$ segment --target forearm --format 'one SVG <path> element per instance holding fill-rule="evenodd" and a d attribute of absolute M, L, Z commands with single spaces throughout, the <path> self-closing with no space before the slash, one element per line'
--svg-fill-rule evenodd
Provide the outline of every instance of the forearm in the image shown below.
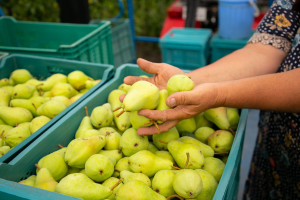
<path fill-rule="evenodd" d="M 248 44 L 243 48 L 232 53 L 209 65 L 205 67 L 200 68 L 189 73 L 189 75 L 196 84 L 208 82 L 217 82 L 230 80 L 234 80 L 260 75 L 276 72 L 282 61 L 286 55 L 284 52 L 273 47 L 268 45 L 263 45 L 259 43 L 255 44 Z"/>
<path fill-rule="evenodd" d="M 271 74 L 254 77 L 247 78 L 239 80 L 229 81 L 221 83 L 217 83 L 216 87 L 218 88 L 218 100 L 219 106 L 224 106 L 242 108 L 247 108 L 267 110 L 272 110 L 290 112 L 300 112 L 300 91 L 299 87 L 300 83 L 300 69 L 295 69 L 287 72 Z"/>

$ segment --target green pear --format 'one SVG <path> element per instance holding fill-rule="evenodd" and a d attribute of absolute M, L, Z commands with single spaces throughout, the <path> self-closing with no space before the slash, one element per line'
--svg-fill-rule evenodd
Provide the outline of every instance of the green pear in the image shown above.
<path fill-rule="evenodd" d="M 110 188 L 115 188 L 111 191 L 114 193 L 105 199 L 114 200 L 115 200 L 116 193 L 118 190 L 123 184 L 124 183 L 121 183 L 120 179 L 119 179 L 115 177 L 111 177 L 109 178 L 102 183 L 102 185 L 107 187 Z M 114 186 L 117 185 L 116 187 Z"/>
<path fill-rule="evenodd" d="M 9 85 L 9 79 L 7 78 L 3 78 L 1 79 L 0 80 L 0 88 L 5 86 Z"/>
<path fill-rule="evenodd" d="M 1 146 L 0 149 L 0 157 L 1 157 L 5 154 L 11 149 L 10 146 L 8 146 L 4 145 L 6 146 Z"/>
<path fill-rule="evenodd" d="M 13 99 L 29 99 L 33 94 L 36 89 L 35 86 L 24 84 L 19 84 L 15 86 L 14 85 L 11 97 Z"/>
<path fill-rule="evenodd" d="M 54 85 L 51 90 L 51 95 L 52 97 L 57 96 L 67 96 L 65 97 L 70 98 L 78 94 L 78 92 L 68 83 L 58 83 Z"/>
<path fill-rule="evenodd" d="M 227 107 L 227 117 L 229 121 L 230 125 L 230 127 L 232 130 L 236 130 L 237 129 L 240 118 L 239 114 L 239 110 L 236 108 L 231 108 Z"/>
<path fill-rule="evenodd" d="M 167 146 L 169 142 L 173 140 L 177 140 L 180 137 L 179 132 L 178 132 L 176 127 L 174 127 L 169 130 L 168 131 L 153 135 L 152 134 L 152 139 L 154 144 L 158 149 L 163 150 L 167 150 Z"/>
<path fill-rule="evenodd" d="M 182 169 L 177 173 L 175 174 L 173 182 L 173 188 L 176 193 L 180 196 L 184 198 L 194 198 L 198 196 L 201 193 L 203 186 L 202 180 L 200 176 L 195 170 L 191 169 Z"/>
<path fill-rule="evenodd" d="M 41 96 L 34 96 L 29 99 L 36 109 L 43 104 L 49 100 L 50 100 L 50 98 Z"/>
<path fill-rule="evenodd" d="M 18 183 L 34 187 L 36 179 L 36 175 L 32 175 L 27 178 L 23 180 L 18 182 Z"/>
<path fill-rule="evenodd" d="M 158 193 L 157 193 L 150 188 L 149 186 L 142 182 L 137 180 L 133 180 L 133 181 L 128 182 L 119 188 L 119 189 L 116 194 L 116 200 L 161 200 L 166 200 L 166 198 Z"/>
<path fill-rule="evenodd" d="M 131 86 L 132 85 L 128 85 L 124 83 L 120 84 L 122 85 L 119 85 L 118 89 L 124 91 L 126 94 L 128 92 Z"/>
<path fill-rule="evenodd" d="M 80 172 L 84 169 L 81 168 L 71 167 L 69 165 L 68 170 L 66 176 L 70 174 L 78 173 L 82 173 Z"/>
<path fill-rule="evenodd" d="M 98 154 L 104 155 L 112 159 L 112 160 L 114 164 L 115 165 L 122 157 L 123 156 L 121 151 L 119 150 L 100 150 Z"/>
<path fill-rule="evenodd" d="M 199 147 L 193 144 L 188 144 L 177 140 L 173 140 L 168 143 L 168 149 L 171 154 L 179 167 L 181 168 L 194 169 L 201 168 L 204 163 L 204 156 L 202 152 L 200 151 Z"/>
<path fill-rule="evenodd" d="M 112 190 L 109 188 L 100 184 L 96 183 L 92 180 L 86 175 L 81 173 L 74 173 L 66 176 L 58 183 L 55 189 L 55 193 L 56 192 L 66 195 L 83 199 L 88 200 L 100 200 L 104 199 L 108 197 L 112 194 Z"/>
<path fill-rule="evenodd" d="M 159 91 L 159 102 L 157 107 L 156 110 L 164 110 L 169 109 L 171 108 L 166 105 L 166 99 L 167 99 L 169 95 L 167 90 L 165 89 L 163 89 Z"/>
<path fill-rule="evenodd" d="M 114 171 L 114 164 L 112 160 L 107 156 L 100 154 L 95 154 L 91 156 L 90 156 L 86 162 L 85 165 L 85 171 L 88 176 L 88 177 L 97 182 L 101 182 L 104 181 L 110 177 L 111 177 Z"/>
<path fill-rule="evenodd" d="M 209 145 L 213 148 L 215 152 L 219 153 L 224 152 L 229 152 L 231 148 L 234 138 L 234 137 L 231 132 L 224 130 L 218 130 L 216 131 L 208 137 L 208 145 Z"/>
<path fill-rule="evenodd" d="M 214 156 L 214 149 L 210 146 L 206 144 L 205 144 L 198 140 L 194 138 L 187 136 L 183 136 L 185 137 L 181 137 L 177 140 L 179 141 L 190 144 L 193 144 L 199 147 L 200 151 L 202 152 L 204 157 L 210 157 Z"/>
<path fill-rule="evenodd" d="M 7 91 L 5 92 L 9 93 L 10 97 L 11 95 L 12 97 L 13 91 L 14 86 L 8 85 L 6 86 L 1 87 L 1 89 Z"/>
<path fill-rule="evenodd" d="M 31 74 L 28 70 L 24 69 L 17 69 L 13 71 L 10 75 L 10 79 L 14 85 L 20 84 L 24 83 L 30 79 L 33 78 Z"/>
<path fill-rule="evenodd" d="M 55 99 L 60 101 L 64 103 L 66 106 L 67 108 L 70 104 L 71 105 L 72 102 L 71 101 L 68 97 L 64 96 L 53 96 L 55 97 L 51 97 L 51 99 Z"/>
<path fill-rule="evenodd" d="M 131 111 L 130 113 L 129 111 L 129 116 L 130 122 L 133 128 L 137 129 L 136 130 L 140 128 L 141 127 L 147 127 L 152 125 L 153 124 L 152 120 L 148 118 L 138 114 L 138 111 Z"/>
<path fill-rule="evenodd" d="M 9 93 L 5 90 L 1 88 L 0 89 L 0 106 L 9 106 L 10 101 L 10 97 L 11 98 Z"/>
<path fill-rule="evenodd" d="M 149 82 L 145 81 L 136 81 L 130 88 L 127 94 L 123 100 L 123 103 L 125 111 L 138 111 L 142 109 L 154 109 L 157 107 L 159 100 L 159 89 L 153 84 Z"/>
<path fill-rule="evenodd" d="M 194 117 L 196 123 L 196 127 L 197 129 L 201 127 L 208 127 L 213 128 L 214 126 L 214 124 L 206 119 L 204 116 L 204 112 L 202 112 L 198 114 Z"/>
<path fill-rule="evenodd" d="M 63 74 L 57 73 L 55 74 L 54 74 L 49 77 L 44 81 L 42 81 L 40 85 L 37 86 L 38 91 L 39 90 L 46 91 L 50 91 L 53 87 L 55 85 L 58 83 L 67 83 L 67 76 Z"/>
<path fill-rule="evenodd" d="M 70 104 L 74 103 L 76 101 L 81 98 L 84 94 L 85 93 L 80 93 L 70 98 Z"/>
<path fill-rule="evenodd" d="M 212 122 L 219 128 L 224 130 L 228 130 L 230 128 L 230 124 L 228 119 L 227 116 L 227 111 L 226 107 L 218 107 L 216 108 L 211 108 L 204 111 L 204 115 L 206 119 Z"/>
<path fill-rule="evenodd" d="M 92 136 L 80 138 L 77 138 L 71 141 L 68 145 L 65 154 L 65 160 L 69 166 L 74 167 L 80 168 L 84 168 L 85 164 L 85 163 L 89 157 L 98 152 L 104 147 L 105 143 L 105 137 L 100 135 L 96 136 Z"/>
<path fill-rule="evenodd" d="M 37 115 L 43 115 L 48 117 L 52 119 L 60 113 L 67 108 L 64 103 L 58 100 L 52 99 L 39 106 L 37 110 Z"/>
<path fill-rule="evenodd" d="M 37 109 L 33 103 L 32 105 L 32 102 L 28 99 L 12 99 L 10 102 L 10 106 L 13 107 L 21 107 L 26 109 L 30 111 L 34 117 L 37 116 Z"/>
<path fill-rule="evenodd" d="M 95 107 L 92 111 L 90 118 L 92 125 L 96 128 L 98 128 L 110 126 L 113 120 L 113 115 L 111 105 L 108 103 L 106 103 L 100 106 Z"/>
<path fill-rule="evenodd" d="M 96 85 L 101 82 L 101 79 L 96 80 L 92 80 L 88 79 L 90 80 L 86 80 L 85 85 L 85 89 L 89 90 L 90 89 Z"/>
<path fill-rule="evenodd" d="M 77 90 L 79 90 L 85 88 L 86 86 L 85 84 L 88 79 L 89 81 L 89 76 L 87 76 L 84 72 L 77 70 L 70 72 L 67 77 L 68 82 Z"/>
<path fill-rule="evenodd" d="M 206 157 L 205 160 L 204 167 L 203 165 L 202 169 L 208 172 L 212 175 L 213 175 L 215 179 L 219 182 L 220 180 L 225 167 L 225 163 L 221 160 L 219 158 L 211 157 Z"/>
<path fill-rule="evenodd" d="M 123 183 L 125 184 L 130 181 L 135 180 L 137 180 L 143 182 L 150 187 L 151 185 L 151 181 L 149 177 L 142 173 L 134 173 L 130 171 L 126 170 L 124 170 L 120 172 L 120 178 L 123 179 Z"/>
<path fill-rule="evenodd" d="M 122 158 L 118 161 L 117 162 L 115 166 L 115 170 L 113 174 L 114 177 L 118 177 L 120 176 L 120 172 L 124 170 L 129 170 L 129 165 L 128 160 L 129 162 L 129 157 L 124 157 Z"/>
<path fill-rule="evenodd" d="M 47 91 L 42 94 L 43 97 L 47 97 L 51 98 L 52 96 L 51 95 L 51 91 Z"/>
<path fill-rule="evenodd" d="M 173 165 L 177 164 L 176 163 L 172 156 L 170 152 L 168 151 L 160 150 L 162 151 L 157 151 L 154 153 L 155 155 L 165 159 L 171 160 L 169 161 L 173 162 Z"/>
<path fill-rule="evenodd" d="M 175 175 L 174 170 L 159 170 L 154 176 L 152 182 L 152 189 L 156 192 L 166 197 L 168 197 L 174 194 L 175 194 L 175 192 L 173 188 L 173 182 Z"/>
<path fill-rule="evenodd" d="M 154 153 L 158 151 L 160 150 L 151 142 L 150 141 L 147 149 L 147 150 L 152 151 L 150 152 Z"/>
<path fill-rule="evenodd" d="M 86 111 L 86 116 L 83 117 L 78 128 L 77 129 L 75 134 L 75 138 L 85 137 L 83 136 L 85 136 L 87 131 L 90 130 L 94 130 L 94 128 L 92 124 L 89 116 L 87 112 L 87 109 Z"/>
<path fill-rule="evenodd" d="M 105 150 L 114 150 L 119 149 L 120 141 L 121 137 L 120 133 L 115 130 L 114 128 L 110 127 L 104 127 L 99 129 L 99 133 L 100 135 L 104 135 L 106 138 L 106 143 L 104 147 Z"/>
<path fill-rule="evenodd" d="M 30 128 L 31 133 L 33 133 L 40 129 L 42 127 L 51 120 L 49 117 L 41 115 L 41 116 L 36 117 L 31 121 Z"/>
<path fill-rule="evenodd" d="M 173 76 L 168 80 L 167 84 L 167 88 L 169 95 L 170 95 L 176 92 L 187 91 L 189 91 L 193 89 L 194 87 L 194 83 L 191 78 L 186 75 L 182 74 L 178 74 Z"/>
<path fill-rule="evenodd" d="M 187 118 L 189 119 L 184 119 L 178 122 L 178 125 L 177 123 L 176 127 L 179 133 L 185 133 L 183 132 L 193 133 L 196 129 L 196 123 L 194 118 Z"/>
<path fill-rule="evenodd" d="M 13 128 L 14 127 L 9 125 L 3 124 L 1 125 L 0 126 L 0 138 L 4 138 L 6 134 L 9 130 Z"/>
<path fill-rule="evenodd" d="M 211 134 L 215 132 L 215 130 L 213 128 L 209 127 L 199 127 L 194 133 L 194 134 L 196 138 L 197 139 L 202 142 L 206 144 L 207 144 L 208 140 L 208 138 Z"/>
<path fill-rule="evenodd" d="M 18 107 L 12 107 L 0 106 L 0 118 L 7 124 L 11 126 L 15 126 L 18 124 L 25 122 L 29 122 L 31 121 L 33 117 L 31 113 L 31 112 L 24 108 Z"/>
<path fill-rule="evenodd" d="M 149 144 L 148 137 L 146 136 L 138 135 L 136 130 L 133 128 L 128 128 L 122 135 L 120 141 L 120 146 L 122 149 L 123 154 L 126 156 L 130 156 L 141 150 L 143 150 L 147 149 Z"/>
<path fill-rule="evenodd" d="M 36 177 L 35 185 L 34 186 L 41 189 L 47 190 L 53 192 L 54 192 L 57 185 L 58 184 L 52 176 L 48 169 L 46 168 L 41 168 L 37 174 Z"/>
<path fill-rule="evenodd" d="M 1 118 L 0 121 L 0 125 L 6 125 L 6 124 Z"/>
<path fill-rule="evenodd" d="M 35 78 L 31 78 L 33 79 L 30 79 L 24 83 L 30 85 L 37 87 L 36 86 L 41 84 L 41 81 L 40 81 Z"/>
<path fill-rule="evenodd" d="M 20 143 L 31 135 L 30 129 L 26 126 L 18 126 L 11 129 L 5 134 L 4 139 L 5 143 L 11 147 L 11 148 L 14 147 Z"/>
<path fill-rule="evenodd" d="M 200 169 L 196 169 L 195 171 L 199 174 L 202 180 L 203 185 L 201 193 L 195 198 L 198 200 L 212 200 L 218 185 L 218 183 L 214 177 L 208 172 L 204 170 Z"/>
<path fill-rule="evenodd" d="M 160 157 L 147 150 L 140 150 L 140 151 L 136 153 L 129 157 L 129 167 L 130 171 L 137 173 L 137 172 L 146 174 L 146 175 L 150 177 L 154 176 L 156 172 L 160 170 L 167 169 L 172 169 L 173 163 L 172 161 Z"/>

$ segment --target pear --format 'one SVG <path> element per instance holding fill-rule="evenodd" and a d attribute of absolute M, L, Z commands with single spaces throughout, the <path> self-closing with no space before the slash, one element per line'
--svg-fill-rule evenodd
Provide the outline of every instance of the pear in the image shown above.
<path fill-rule="evenodd" d="M 167 88 L 169 95 L 170 95 L 176 92 L 185 91 L 189 91 L 193 89 L 194 87 L 194 83 L 191 78 L 186 75 L 182 74 L 178 74 L 173 76 L 168 80 L 167 84 Z"/>
<path fill-rule="evenodd" d="M 18 107 L 12 107 L 0 106 L 0 117 L 6 124 L 11 126 L 15 126 L 21 123 L 25 122 L 29 122 L 31 121 L 33 117 L 31 113 L 31 112 L 24 108 Z"/>
<path fill-rule="evenodd" d="M 31 78 L 33 79 L 30 79 L 24 83 L 30 85 L 37 87 L 36 86 L 41 84 L 41 81 L 40 81 L 35 78 Z"/>
<path fill-rule="evenodd" d="M 30 79 L 33 78 L 31 74 L 28 70 L 24 69 L 17 69 L 13 71 L 10 75 L 10 80 L 12 81 L 13 85 L 21 84 L 24 83 Z"/>
<path fill-rule="evenodd" d="M 0 121 L 0 125 L 6 125 L 6 124 L 1 118 Z"/>
<path fill-rule="evenodd" d="M 152 134 L 152 139 L 154 144 L 158 149 L 163 150 L 167 150 L 168 141 L 169 142 L 173 140 L 177 140 L 180 136 L 178 132 L 176 127 L 174 127 L 169 130 L 168 131 L 153 135 Z"/>
<path fill-rule="evenodd" d="M 204 115 L 206 119 L 212 122 L 219 128 L 224 130 L 228 130 L 230 128 L 230 124 L 228 119 L 227 116 L 227 111 L 226 107 L 218 107 L 216 108 L 211 108 L 204 111 Z"/>
<path fill-rule="evenodd" d="M 18 183 L 34 187 L 36 179 L 36 175 L 32 175 L 27 178 L 23 180 L 18 182 Z"/>
<path fill-rule="evenodd" d="M 94 130 L 94 128 L 92 124 L 89 116 L 87 110 L 86 106 L 85 108 L 86 112 L 86 116 L 83 117 L 78 128 L 77 129 L 75 134 L 75 138 L 78 138 L 86 136 L 86 132 L 89 130 Z"/>
<path fill-rule="evenodd" d="M 65 163 L 64 156 L 59 153 L 53 152 L 43 157 L 39 160 L 37 165 L 40 167 L 36 169 L 38 174 L 39 170 L 39 168 L 46 168 L 48 169 L 52 176 L 57 182 L 67 174 L 68 168 L 67 164 Z"/>
<path fill-rule="evenodd" d="M 168 97 L 168 91 L 165 89 L 163 89 L 159 91 L 159 102 L 157 107 L 156 110 L 164 110 L 169 109 L 171 108 L 166 105 L 166 100 Z"/>
<path fill-rule="evenodd" d="M 176 193 L 180 196 L 184 198 L 194 198 L 198 196 L 201 193 L 203 185 L 202 180 L 200 176 L 195 170 L 191 169 L 182 169 L 177 173 L 175 174 L 173 182 L 173 188 Z"/>
<path fill-rule="evenodd" d="M 92 136 L 80 138 L 77 138 L 71 141 L 68 145 L 65 154 L 65 160 L 69 166 L 74 167 L 80 168 L 84 168 L 85 164 L 85 163 L 89 157 L 98 152 L 104 147 L 105 143 L 105 137 L 100 135 L 96 136 Z"/>
<path fill-rule="evenodd" d="M 174 170 L 159 170 L 154 176 L 152 182 L 152 189 L 156 192 L 166 197 L 173 195 L 175 192 L 173 188 L 173 182 L 175 175 Z"/>
<path fill-rule="evenodd" d="M 48 117 L 52 119 L 60 113 L 67 108 L 64 103 L 60 101 L 55 99 L 52 99 L 50 100 L 38 107 L 37 111 L 37 115 L 43 115 Z"/>
<path fill-rule="evenodd" d="M 4 145 L 6 146 L 1 146 L 0 149 L 0 157 L 1 157 L 5 154 L 11 149 L 10 146 L 8 146 Z"/>
<path fill-rule="evenodd" d="M 10 101 L 10 94 L 5 90 L 1 88 L 0 89 L 0 106 L 8 106 Z"/>
<path fill-rule="evenodd" d="M 3 124 L 1 125 L 0 126 L 0 138 L 4 138 L 6 134 L 9 130 L 13 128 L 12 126 Z"/>
<path fill-rule="evenodd" d="M 58 183 L 54 191 L 62 194 L 79 198 L 87 200 L 100 200 L 104 199 L 108 197 L 112 194 L 112 190 L 109 188 L 100 184 L 93 182 L 87 175 L 80 173 L 74 173 L 66 176 Z"/>
<path fill-rule="evenodd" d="M 106 127 L 111 125 L 113 119 L 113 115 L 111 105 L 108 103 L 106 103 L 100 106 L 95 107 L 92 111 L 90 118 L 92 125 L 96 128 Z"/>
<path fill-rule="evenodd" d="M 90 156 L 86 162 L 85 165 L 85 171 L 88 176 L 88 177 L 97 182 L 101 182 L 104 181 L 110 177 L 111 177 L 114 171 L 114 164 L 112 160 L 108 157 L 104 155 L 100 154 L 95 154 L 91 156 Z"/>
<path fill-rule="evenodd" d="M 111 177 L 109 178 L 102 183 L 102 185 L 107 187 L 110 188 L 115 188 L 111 191 L 113 192 L 112 195 L 111 195 L 105 199 L 114 200 L 115 200 L 116 193 L 118 190 L 123 184 L 124 183 L 121 183 L 120 179 L 119 179 L 115 177 Z M 117 185 L 116 187 L 114 186 Z"/>
<path fill-rule="evenodd" d="M 129 162 L 129 157 L 124 157 L 122 158 L 118 161 L 117 162 L 115 166 L 115 172 L 113 174 L 114 177 L 118 177 L 120 176 L 120 172 L 124 170 L 129 170 L 129 165 L 128 160 Z"/>
<path fill-rule="evenodd" d="M 204 170 L 200 169 L 196 169 L 195 171 L 200 175 L 203 185 L 201 193 L 195 198 L 198 200 L 212 200 L 218 185 L 218 183 L 214 177 L 211 174 Z"/>
<path fill-rule="evenodd" d="M 76 101 L 81 98 L 84 94 L 85 93 L 80 93 L 70 98 L 70 104 L 74 103 Z"/>
<path fill-rule="evenodd" d="M 194 117 L 196 123 L 196 127 L 197 129 L 201 127 L 209 127 L 213 128 L 214 126 L 214 124 L 210 121 L 207 120 L 204 116 L 204 112 L 202 112 L 198 114 Z"/>
<path fill-rule="evenodd" d="M 71 105 L 72 102 L 71 101 L 68 97 L 64 96 L 53 96 L 55 97 L 51 97 L 51 99 L 55 99 L 60 101 L 64 103 L 67 108 L 70 104 Z"/>
<path fill-rule="evenodd" d="M 91 78 L 87 80 L 86 79 L 85 85 L 85 89 L 88 90 L 95 86 L 96 85 L 101 82 L 101 79 L 95 80 L 91 80 Z"/>
<path fill-rule="evenodd" d="M 140 150 L 140 151 L 136 153 L 129 157 L 129 167 L 130 171 L 137 173 L 137 172 L 146 174 L 146 175 L 150 177 L 154 176 L 156 172 L 160 170 L 167 169 L 172 169 L 173 163 L 172 161 L 160 157 L 147 150 Z"/>
<path fill-rule="evenodd" d="M 130 122 L 133 128 L 137 129 L 136 130 L 140 128 L 140 127 L 144 127 L 151 126 L 153 124 L 151 119 L 148 118 L 138 114 L 138 111 L 131 111 L 129 115 Z"/>
<path fill-rule="evenodd" d="M 238 109 L 236 108 L 231 108 L 227 107 L 227 117 L 229 121 L 230 125 L 230 127 L 232 130 L 236 130 L 237 129 L 240 118 Z"/>
<path fill-rule="evenodd" d="M 225 167 L 225 163 L 221 160 L 219 158 L 211 157 L 206 157 L 205 160 L 204 167 L 203 165 L 202 169 L 208 172 L 212 175 L 213 175 L 215 179 L 219 182 L 220 180 Z"/>
<path fill-rule="evenodd" d="M 40 85 L 37 86 L 38 91 L 39 90 L 46 91 L 50 91 L 53 87 L 55 84 L 60 83 L 67 83 L 67 76 L 63 74 L 57 73 L 55 74 L 54 74 L 49 77 L 44 81 L 42 81 Z"/>
<path fill-rule="evenodd" d="M 218 153 L 223 152 L 229 152 L 231 148 L 234 138 L 234 137 L 231 132 L 224 130 L 218 130 L 216 131 L 208 137 L 208 143 L 214 150 L 214 151 Z"/>
<path fill-rule="evenodd" d="M 124 91 L 126 94 L 128 92 L 131 86 L 132 85 L 128 85 L 124 83 L 120 84 L 122 85 L 119 85 L 118 89 Z"/>
<path fill-rule="evenodd" d="M 99 129 L 99 133 L 100 135 L 104 135 L 106 138 L 106 143 L 104 147 L 105 150 L 114 150 L 119 149 L 119 146 L 121 137 L 120 133 L 117 132 L 114 128 L 110 127 L 104 127 Z"/>
<path fill-rule="evenodd" d="M 133 128 L 128 128 L 122 135 L 120 141 L 120 146 L 122 149 L 123 154 L 126 156 L 130 156 L 141 150 L 143 150 L 147 149 L 149 144 L 148 137 L 146 136 L 142 136 L 137 134 L 137 131 Z"/>
<path fill-rule="evenodd" d="M 30 128 L 31 133 L 33 133 L 40 129 L 42 127 L 46 124 L 51 120 L 49 117 L 41 115 L 41 116 L 36 117 L 31 121 Z"/>
<path fill-rule="evenodd" d="M 66 176 L 70 174 L 78 173 L 82 173 L 80 172 L 84 169 L 81 168 L 71 167 L 69 165 L 68 170 Z"/>
<path fill-rule="evenodd" d="M 10 85 L 5 86 L 1 87 L 1 89 L 6 91 L 6 92 L 10 94 L 8 95 L 12 96 L 13 92 L 13 89 L 14 87 Z"/>
<path fill-rule="evenodd" d="M 14 85 L 11 97 L 13 99 L 29 99 L 33 94 L 36 89 L 35 86 L 24 84 L 19 84 L 15 86 Z"/>
<path fill-rule="evenodd" d="M 31 135 L 30 129 L 26 126 L 18 126 L 11 129 L 5 134 L 4 139 L 5 143 L 11 147 L 11 148 L 14 147 L 20 143 Z"/>
<path fill-rule="evenodd" d="M 78 90 L 77 92 L 69 83 L 58 83 L 54 85 L 51 90 L 51 95 L 52 97 L 57 96 L 67 96 L 65 97 L 70 98 L 78 94 Z"/>
<path fill-rule="evenodd" d="M 153 84 L 149 82 L 145 81 L 136 81 L 130 88 L 128 92 L 123 101 L 123 103 L 125 111 L 138 111 L 142 109 L 154 109 L 157 107 L 159 99 L 159 89 Z"/>
<path fill-rule="evenodd" d="M 134 173 L 127 170 L 124 170 L 120 172 L 120 178 L 123 179 L 123 183 L 125 184 L 130 181 L 135 180 L 136 180 L 140 181 L 144 183 L 150 187 L 151 185 L 151 181 L 149 177 L 142 173 Z"/>
<path fill-rule="evenodd" d="M 8 78 L 3 78 L 1 79 L 0 80 L 0 88 L 5 86 L 9 85 L 9 81 Z"/>
<path fill-rule="evenodd" d="M 177 140 L 173 140 L 168 143 L 168 149 L 171 154 L 179 167 L 181 168 L 194 169 L 201 168 L 204 163 L 204 158 L 203 154 L 197 146 L 193 144 L 188 144 Z"/>
<path fill-rule="evenodd" d="M 192 144 L 193 144 L 199 147 L 200 151 L 202 152 L 204 157 L 210 157 L 214 156 L 214 149 L 210 146 L 201 142 L 198 140 L 194 138 L 188 136 L 184 136 L 180 138 L 177 140 L 185 143 Z"/>
<path fill-rule="evenodd" d="M 179 133 L 185 133 L 183 132 L 193 133 L 196 129 L 196 123 L 194 118 L 187 118 L 189 119 L 184 119 L 178 122 L 178 125 L 177 123 L 176 127 Z"/>
<path fill-rule="evenodd" d="M 89 76 L 87 76 L 84 72 L 77 70 L 70 72 L 67 77 L 68 82 L 77 90 L 80 90 L 86 87 L 85 82 L 86 84 L 86 81 L 90 79 Z"/>
<path fill-rule="evenodd" d="M 34 186 L 38 188 L 54 192 L 56 187 L 58 183 L 56 182 L 47 168 L 41 168 L 37 174 L 36 177 L 35 185 Z"/>
<path fill-rule="evenodd" d="M 150 152 L 154 153 L 158 151 L 159 151 L 157 147 L 151 142 L 150 141 L 147 149 L 147 150 L 152 151 Z"/>
<path fill-rule="evenodd" d="M 98 154 L 104 155 L 108 157 L 113 161 L 114 165 L 122 158 L 122 152 L 119 150 L 100 150 Z"/>
<path fill-rule="evenodd" d="M 34 117 L 37 116 L 37 110 L 35 106 L 30 100 L 26 99 L 12 99 L 10 102 L 10 106 L 13 107 L 21 107 L 26 109 L 30 111 Z"/>
<path fill-rule="evenodd" d="M 201 127 L 197 129 L 196 130 L 194 133 L 194 134 L 196 138 L 197 139 L 202 142 L 206 144 L 207 144 L 208 140 L 208 138 L 211 134 L 215 132 L 215 130 L 213 128 L 209 127 Z"/>
<path fill-rule="evenodd" d="M 133 181 L 128 182 L 119 188 L 119 189 L 116 194 L 116 200 L 165 200 L 166 198 L 152 190 L 149 186 L 142 182 L 137 180 L 133 180 Z"/>
<path fill-rule="evenodd" d="M 157 151 L 154 153 L 155 155 L 165 159 L 170 160 L 175 166 L 176 163 L 172 156 L 170 152 L 162 150 L 163 151 Z"/>

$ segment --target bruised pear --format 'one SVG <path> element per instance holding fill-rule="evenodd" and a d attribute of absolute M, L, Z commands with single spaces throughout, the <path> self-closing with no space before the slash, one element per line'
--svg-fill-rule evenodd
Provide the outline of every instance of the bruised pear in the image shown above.
<path fill-rule="evenodd" d="M 148 137 L 146 136 L 142 136 L 137 134 L 137 131 L 133 128 L 128 128 L 122 135 L 120 141 L 120 146 L 122 149 L 123 154 L 126 156 L 130 156 L 141 150 L 143 150 L 147 149 L 149 144 Z"/>
<path fill-rule="evenodd" d="M 231 148 L 234 138 L 234 137 L 231 132 L 224 130 L 218 130 L 216 131 L 208 137 L 208 143 L 214 150 L 214 151 L 219 153 L 222 152 L 229 152 Z"/>

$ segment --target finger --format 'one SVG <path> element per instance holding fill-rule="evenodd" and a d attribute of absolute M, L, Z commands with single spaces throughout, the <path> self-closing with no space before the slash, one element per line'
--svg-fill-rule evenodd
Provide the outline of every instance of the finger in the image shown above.
<path fill-rule="evenodd" d="M 164 111 L 158 110 L 149 110 L 147 109 L 141 110 L 137 113 L 150 119 L 163 121 L 176 120 L 181 119 L 185 119 L 191 117 L 193 117 L 188 115 L 184 112 L 183 113 L 184 106 L 178 106 L 172 109 L 162 110 Z"/>
<path fill-rule="evenodd" d="M 170 108 L 175 107 L 179 105 L 188 105 L 195 104 L 196 97 L 195 99 L 194 94 L 194 92 L 190 91 L 183 91 L 181 92 L 177 92 L 169 96 L 166 100 L 166 102 L 167 106 L 172 107 Z"/>
<path fill-rule="evenodd" d="M 119 96 L 120 103 L 121 101 L 122 103 L 124 99 L 126 95 L 126 94 L 123 94 Z"/>
<path fill-rule="evenodd" d="M 154 63 L 141 58 L 138 58 L 137 61 L 138 66 L 145 72 L 149 73 L 150 74 L 156 74 L 160 71 L 161 67 L 159 63 Z"/>
<path fill-rule="evenodd" d="M 172 120 L 174 121 L 169 121 L 165 122 L 162 124 L 158 125 L 158 129 L 157 127 L 153 125 L 149 127 L 142 127 L 137 130 L 137 134 L 140 135 L 151 135 L 165 132 L 169 130 L 175 126 L 176 126 L 176 124 L 180 121 L 176 120 Z"/>
<path fill-rule="evenodd" d="M 149 81 L 148 78 L 146 78 L 138 76 L 129 76 L 125 77 L 123 81 L 124 81 L 125 84 L 131 85 L 138 81 L 143 80 Z"/>

